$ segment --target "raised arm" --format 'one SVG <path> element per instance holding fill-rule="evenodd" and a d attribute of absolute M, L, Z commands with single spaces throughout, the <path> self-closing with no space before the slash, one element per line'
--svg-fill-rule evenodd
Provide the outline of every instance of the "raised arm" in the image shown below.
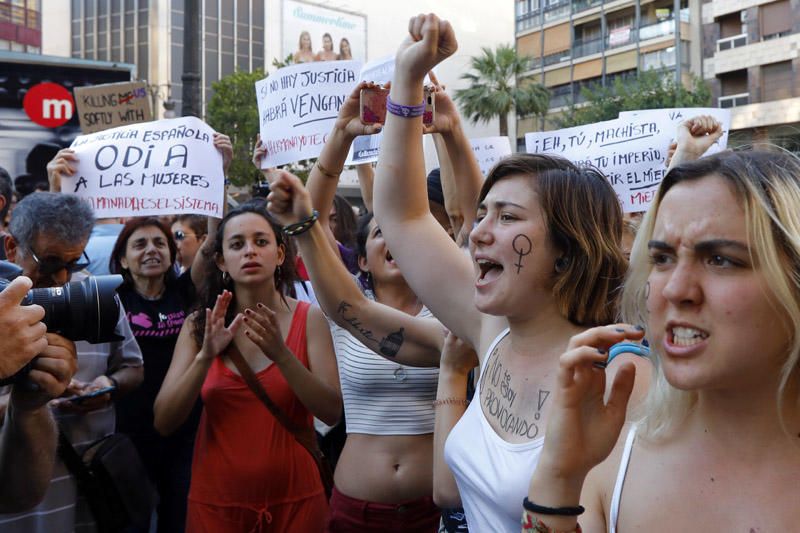
<path fill-rule="evenodd" d="M 374 83 L 360 82 L 347 98 L 340 109 L 337 119 L 320 155 L 311 170 L 307 182 L 307 186 L 313 206 L 319 213 L 319 223 L 323 228 L 330 244 L 338 256 L 339 253 L 335 238 L 329 228 L 329 216 L 340 177 L 352 143 L 356 136 L 373 134 L 380 131 L 381 125 L 364 125 L 360 119 L 360 89 L 375 87 Z"/>
<path fill-rule="evenodd" d="M 474 268 L 430 213 L 427 200 L 422 143 L 422 117 L 406 118 L 389 113 L 387 117 L 376 175 L 374 203 L 376 218 L 390 249 L 404 276 L 414 291 L 448 329 L 474 346 L 479 342 L 482 319 L 473 302 Z M 432 15 L 415 17 L 410 23 L 410 34 L 397 53 L 395 76 L 389 95 L 393 103 L 408 106 L 418 106 L 423 100 L 423 78 L 434 66 L 455 52 L 457 44 L 450 24 Z M 451 154 L 452 159 L 463 154 Z"/>
<path fill-rule="evenodd" d="M 699 115 L 683 122 L 677 127 L 676 145 L 670 161 L 668 167 L 670 169 L 684 162 L 693 161 L 700 158 L 724 133 L 721 123 L 709 115 Z"/>
<path fill-rule="evenodd" d="M 213 310 L 206 310 L 206 316 L 203 345 L 199 349 L 193 337 L 193 329 L 196 325 L 195 315 L 190 316 L 184 323 L 179 335 L 171 363 L 154 404 L 154 426 L 161 435 L 169 435 L 178 429 L 188 417 L 194 406 L 208 371 L 213 361 L 231 342 L 242 321 L 242 316 L 238 314 L 229 327 L 224 326 L 225 313 L 232 298 L 231 292 L 225 291 L 217 299 Z"/>
<path fill-rule="evenodd" d="M 356 166 L 357 175 L 360 189 L 363 201 L 368 212 L 373 212 L 373 195 L 375 171 L 371 163 L 364 163 Z"/>
<path fill-rule="evenodd" d="M 443 144 L 442 151 L 437 142 L 437 151 L 440 155 L 440 162 L 444 159 L 447 163 L 441 163 L 442 184 L 448 215 L 452 212 L 451 224 L 455 217 L 459 225 L 457 229 L 454 224 L 453 228 L 457 243 L 460 247 L 467 243 L 469 234 L 476 216 L 478 198 L 483 182 L 483 176 L 468 139 L 464 133 L 458 111 L 452 100 L 444 90 L 434 92 L 436 101 L 436 116 L 429 131 L 439 133 Z M 455 205 L 447 206 L 448 196 Z M 431 74 L 432 79 L 436 80 L 435 75 Z"/>
<path fill-rule="evenodd" d="M 307 231 L 296 236 L 296 241 L 303 257 L 319 302 L 325 312 L 329 317 L 376 353 L 390 360 L 413 366 L 429 367 L 438 366 L 443 339 L 442 328 L 437 320 L 415 317 L 365 297 L 350 274 L 328 245 L 323 229 L 318 221 Z M 269 198 L 268 210 L 284 225 L 293 224 L 307 218 L 312 213 L 309 195 L 298 178 L 284 171 L 275 180 Z M 390 335 L 394 338 L 399 338 L 399 342 L 388 343 L 384 342 Z"/>
<path fill-rule="evenodd" d="M 195 257 L 200 257 L 200 261 L 194 261 L 190 273 L 191 279 L 194 286 L 198 288 L 200 287 L 209 274 L 208 269 L 212 267 L 213 262 L 204 260 L 205 256 L 213 249 L 216 233 L 220 223 L 220 219 L 208 216 L 207 219 L 207 237 L 199 247 Z M 215 133 L 213 140 L 214 147 L 221 153 L 223 160 L 223 171 L 225 181 L 223 199 L 223 217 L 227 210 L 227 175 L 233 155 L 232 143 L 227 135 Z"/>

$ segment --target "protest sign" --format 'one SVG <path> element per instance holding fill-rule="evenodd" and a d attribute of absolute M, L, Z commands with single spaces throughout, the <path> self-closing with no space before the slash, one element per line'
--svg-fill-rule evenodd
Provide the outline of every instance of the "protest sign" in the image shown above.
<path fill-rule="evenodd" d="M 71 146 L 80 161 L 74 176 L 62 176 L 62 192 L 75 194 L 86 199 L 92 206 L 98 218 L 194 213 L 221 218 L 223 214 L 224 180 L 221 155 L 213 144 L 213 129 L 194 116 L 121 127 L 77 137 Z"/>
<path fill-rule="evenodd" d="M 346 162 L 347 165 L 352 165 L 363 164 L 377 161 L 380 146 L 382 138 L 382 133 L 378 133 L 373 135 L 364 135 L 356 137 L 353 143 Z M 370 62 L 364 65 L 359 76 L 359 81 L 365 81 L 372 82 L 384 85 L 392 80 L 395 68 L 395 60 L 394 56 L 388 56 L 381 59 Z"/>
<path fill-rule="evenodd" d="M 282 68 L 255 84 L 260 122 L 260 136 L 267 150 L 267 156 L 262 159 L 262 169 L 316 157 L 320 154 L 328 133 L 332 128 L 340 108 L 355 86 L 361 64 L 355 61 L 305 63 Z"/>
<path fill-rule="evenodd" d="M 483 175 L 486 176 L 493 166 L 501 159 L 512 153 L 509 137 L 505 136 L 498 136 L 496 137 L 490 137 L 470 139 L 470 143 L 474 154 Z"/>
<path fill-rule="evenodd" d="M 665 159 L 669 143 L 674 136 L 673 123 L 660 123 L 639 115 L 559 130 L 529 133 L 525 135 L 527 153 L 548 153 L 562 156 L 581 166 L 592 166 L 603 172 L 615 190 L 625 212 L 645 211 L 654 198 L 660 183 L 666 173 Z"/>
<path fill-rule="evenodd" d="M 684 121 L 699 115 L 709 115 L 713 117 L 722 124 L 723 134 L 718 141 L 707 150 L 704 155 L 710 155 L 727 148 L 728 135 L 730 127 L 731 115 L 730 109 L 712 108 L 670 108 L 668 109 L 661 109 L 630 111 L 624 111 L 619 113 L 619 118 L 636 117 L 643 118 L 664 125 L 668 123 L 672 123 L 672 138 L 670 142 L 674 141 L 678 125 Z"/>
<path fill-rule="evenodd" d="M 106 130 L 115 127 L 151 121 L 153 117 L 147 90 L 144 82 L 125 82 L 74 88 L 74 92 L 81 130 L 85 134 Z"/>

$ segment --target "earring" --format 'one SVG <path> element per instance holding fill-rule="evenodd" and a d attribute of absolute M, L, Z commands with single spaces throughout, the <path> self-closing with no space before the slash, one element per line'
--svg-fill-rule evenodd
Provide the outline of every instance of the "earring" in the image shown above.
<path fill-rule="evenodd" d="M 558 273 L 562 273 L 566 270 L 569 265 L 569 257 L 563 256 L 558 258 L 555 262 L 555 271 Z"/>
<path fill-rule="evenodd" d="M 228 285 L 230 282 L 230 276 L 228 272 L 226 271 L 225 270 L 222 274 L 222 278 L 223 284 Z"/>
<path fill-rule="evenodd" d="M 277 277 L 278 279 L 282 277 L 282 269 L 281 265 L 278 265 L 276 268 L 275 275 L 276 279 Z"/>

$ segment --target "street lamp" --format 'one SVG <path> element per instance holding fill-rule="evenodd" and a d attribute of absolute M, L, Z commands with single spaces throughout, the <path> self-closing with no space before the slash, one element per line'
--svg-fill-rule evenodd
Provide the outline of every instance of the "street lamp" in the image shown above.
<path fill-rule="evenodd" d="M 164 110 L 163 114 L 164 118 L 173 118 L 177 115 L 174 110 L 176 106 L 176 102 L 171 96 L 171 84 L 167 83 L 163 84 L 147 84 L 147 89 L 151 97 L 151 102 L 153 111 L 154 119 L 158 120 L 157 105 L 159 100 L 162 100 L 162 106 Z"/>

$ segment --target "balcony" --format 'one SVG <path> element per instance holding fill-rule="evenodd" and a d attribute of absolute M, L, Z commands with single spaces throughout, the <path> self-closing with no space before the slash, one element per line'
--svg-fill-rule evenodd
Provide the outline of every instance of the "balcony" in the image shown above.
<path fill-rule="evenodd" d="M 717 40 L 717 51 L 721 51 L 728 50 L 736 48 L 747 45 L 747 34 L 744 33 L 737 35 Z"/>
<path fill-rule="evenodd" d="M 587 10 L 600 5 L 604 2 L 601 0 L 574 0 L 573 3 L 573 14 L 576 14 L 581 11 Z"/>
<path fill-rule="evenodd" d="M 535 11 L 531 11 L 517 16 L 516 21 L 516 32 L 518 33 L 534 27 L 539 27 L 542 23 L 542 16 L 541 11 L 537 10 Z"/>
<path fill-rule="evenodd" d="M 584 40 L 576 39 L 573 45 L 573 56 L 577 58 L 601 52 L 603 49 L 603 38 L 594 38 L 596 39 Z"/>
<path fill-rule="evenodd" d="M 726 108 L 731 108 L 746 105 L 748 105 L 749 101 L 749 93 L 741 93 L 733 95 L 726 96 L 722 96 L 718 98 L 718 107 L 725 109 Z"/>
<path fill-rule="evenodd" d="M 552 3 L 545 8 L 543 12 L 544 23 L 546 23 L 569 16 L 570 12 L 570 0 L 563 0 L 558 3 Z"/>

